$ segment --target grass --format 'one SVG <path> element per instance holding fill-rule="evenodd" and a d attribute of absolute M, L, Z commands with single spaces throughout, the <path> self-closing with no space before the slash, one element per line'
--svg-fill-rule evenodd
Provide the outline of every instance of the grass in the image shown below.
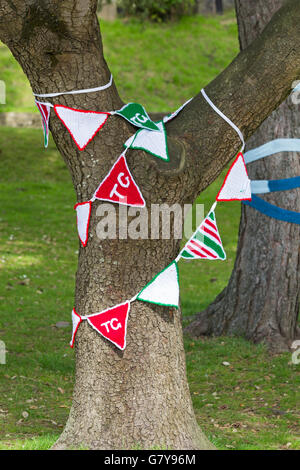
<path fill-rule="evenodd" d="M 70 311 L 73 306 L 74 286 L 78 244 L 73 209 L 75 196 L 67 169 L 56 151 L 52 139 L 47 151 L 42 150 L 42 133 L 36 130 L 0 128 L 1 194 L 0 231 L 0 338 L 7 344 L 7 364 L 0 366 L 0 449 L 49 449 L 62 430 L 70 409 L 74 371 L 74 354 L 68 345 L 71 327 L 59 329 L 54 326 L 59 321 L 70 321 Z M 219 449 L 300 449 L 298 432 L 299 409 L 296 404 L 299 393 L 299 379 L 297 366 L 291 364 L 289 353 L 271 358 L 263 346 L 255 346 L 239 338 L 219 338 L 194 341 L 186 338 L 185 343 L 189 384 L 198 422 Z M 153 111 L 165 108 L 172 109 L 188 98 L 224 67 L 237 50 L 236 26 L 232 22 L 233 16 L 229 14 L 224 18 L 200 18 L 184 19 L 181 23 L 162 26 L 151 25 L 143 29 L 140 24 L 119 22 L 103 25 L 107 55 L 123 95 L 129 100 L 137 100 L 148 106 Z M 239 220 L 239 203 L 218 204 L 217 219 L 228 258 L 226 262 L 208 262 L 180 263 L 181 291 L 184 317 L 189 317 L 209 304 L 227 283 L 234 261 Z M 0 49 L 0 65 L 8 63 L 11 67 L 4 67 L 4 72 L 24 85 L 25 81 L 19 69 L 2 45 Z M 21 105 L 12 87 L 7 110 L 31 110 L 25 91 Z M 200 200 L 208 211 L 222 180 L 222 176 L 202 194 Z M 121 37 L 125 29 L 128 37 L 135 41 L 135 48 L 127 50 Z M 166 57 L 172 57 L 173 52 L 177 54 L 177 62 L 166 64 Z M 163 80 L 156 83 L 156 73 L 160 73 Z M 192 71 L 184 70 L 193 62 Z M 156 45 L 160 37 L 164 47 Z M 199 70 L 195 70 L 194 63 L 199 63 Z M 130 87 L 135 83 L 135 95 Z M 186 47 L 191 41 L 195 48 Z M 186 50 L 191 50 L 190 55 L 186 58 Z M 155 52 L 159 46 L 160 56 Z"/>

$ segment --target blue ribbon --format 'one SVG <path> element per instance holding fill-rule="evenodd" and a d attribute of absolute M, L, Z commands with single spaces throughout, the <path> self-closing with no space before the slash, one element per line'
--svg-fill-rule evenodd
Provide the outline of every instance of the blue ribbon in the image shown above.
<path fill-rule="evenodd" d="M 243 203 L 250 206 L 264 214 L 268 216 L 276 219 L 282 221 L 298 224 L 300 224 L 300 213 L 295 212 L 280 208 L 269 203 L 257 196 L 252 195 L 252 201 L 243 201 Z"/>

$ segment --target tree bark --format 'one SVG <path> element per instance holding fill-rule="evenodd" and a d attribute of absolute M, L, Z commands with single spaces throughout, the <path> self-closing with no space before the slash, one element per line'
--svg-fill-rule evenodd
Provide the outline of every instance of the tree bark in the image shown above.
<path fill-rule="evenodd" d="M 197 425 L 193 411 L 186 378 L 180 311 L 135 301 L 131 308 L 128 324 L 126 350 L 122 353 L 101 337 L 85 322 L 79 327 L 76 343 L 76 377 L 73 403 L 67 425 L 54 448 L 61 449 L 83 445 L 91 449 L 167 448 L 178 449 L 207 449 L 212 447 Z M 36 93 L 46 93 L 94 87 L 108 82 L 110 73 L 104 58 L 96 11 L 97 0 L 50 0 L 46 1 L 24 0 L 0 0 L 0 37 L 8 46 L 22 67 Z M 133 151 L 127 153 L 128 165 L 146 200 L 148 209 L 152 203 L 189 203 L 217 177 L 241 144 L 235 133 L 207 104 L 199 94 L 167 127 L 170 162 L 163 162 L 143 152 Z M 287 7 L 280 11 L 260 38 L 235 59 L 233 63 L 206 88 L 207 92 L 249 138 L 261 123 L 288 96 L 291 82 L 300 75 L 300 6 L 297 0 L 289 0 Z M 93 203 L 88 245 L 84 248 L 80 247 L 76 282 L 75 309 L 82 315 L 100 311 L 131 298 L 179 253 L 179 240 L 169 240 L 99 240 L 96 234 L 98 201 Z M 122 151 L 125 140 L 136 131 L 131 125 L 117 116 L 112 116 L 83 153 L 77 150 L 68 132 L 52 113 L 50 125 L 53 138 L 69 169 L 78 201 L 88 201 Z M 114 85 L 103 92 L 83 95 L 67 95 L 56 98 L 53 102 L 77 108 L 104 111 L 118 109 L 123 104 Z M 284 35 L 288 26 L 289 34 Z"/>
<path fill-rule="evenodd" d="M 286 351 L 299 334 L 297 322 L 299 312 L 300 284 L 299 225 L 279 221 L 264 215 L 250 207 L 242 205 L 242 210 L 236 259 L 233 272 L 226 288 L 207 309 L 199 313 L 194 321 L 187 327 L 186 331 L 196 336 L 203 335 L 242 335 L 256 343 L 264 341 L 273 352 Z M 276 138 L 300 138 L 300 110 L 290 96 L 262 125 L 248 142 L 248 148 L 254 148 Z M 259 35 L 274 13 L 286 2 L 282 0 L 258 0 L 251 2 L 244 0 L 237 0 L 236 5 L 241 49 L 248 47 Z M 286 152 L 249 164 L 249 179 L 274 179 L 294 177 L 300 174 L 299 154 L 290 152 Z M 262 197 L 269 202 L 289 210 L 300 211 L 299 189 L 289 191 L 272 193 Z"/>

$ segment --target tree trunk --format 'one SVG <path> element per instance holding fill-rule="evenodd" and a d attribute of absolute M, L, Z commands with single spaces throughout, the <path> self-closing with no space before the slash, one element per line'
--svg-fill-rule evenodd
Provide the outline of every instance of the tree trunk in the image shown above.
<path fill-rule="evenodd" d="M 128 322 L 126 350 L 122 353 L 101 337 L 85 321 L 79 328 L 76 341 L 76 378 L 73 403 L 67 425 L 54 448 L 61 449 L 83 445 L 91 449 L 169 448 L 176 449 L 207 449 L 213 447 L 201 432 L 195 420 L 186 378 L 180 311 L 137 301 L 132 306 Z M 0 8 L 0 37 L 9 47 L 27 75 L 35 93 L 46 93 L 95 87 L 108 82 L 110 74 L 102 52 L 102 45 L 96 13 L 97 0 L 50 0 L 46 2 L 31 0 L 2 0 Z M 152 203 L 188 204 L 218 176 L 240 145 L 238 136 L 207 104 L 200 93 L 167 127 L 170 162 L 164 162 L 143 152 L 133 151 L 127 153 L 128 165 L 146 200 L 148 209 Z M 221 109 L 225 109 L 247 137 L 252 135 L 259 125 L 287 96 L 291 82 L 296 79 L 300 70 L 300 11 L 298 0 L 289 0 L 288 6 L 275 16 L 272 24 L 255 44 L 237 57 L 233 63 L 207 87 L 207 92 Z M 131 298 L 179 253 L 179 240 L 134 240 L 130 239 L 100 240 L 97 236 L 97 209 L 102 203 L 96 200 L 93 204 L 88 245 L 80 248 L 76 283 L 75 308 L 82 316 L 98 312 Z M 78 202 L 88 201 L 123 149 L 123 144 L 136 130 L 120 117 L 112 116 L 83 153 L 78 151 L 66 129 L 52 112 L 50 122 L 53 138 L 70 171 Z M 50 101 L 79 109 L 106 111 L 119 109 L 122 102 L 114 85 L 103 92 L 79 95 L 64 95 Z M 289 38 L 278 46 L 278 39 L 283 36 L 287 24 L 290 29 Z M 251 78 L 256 94 L 249 87 L 248 67 L 252 70 Z"/>
<path fill-rule="evenodd" d="M 205 311 L 199 313 L 194 321 L 185 329 L 194 335 L 242 335 L 255 343 L 266 342 L 270 349 L 277 352 L 287 350 L 299 332 L 297 328 L 300 288 L 299 225 L 279 221 L 264 215 L 252 208 L 242 204 L 242 211 L 236 260 L 234 268 L 227 287 Z M 276 138 L 300 138 L 300 110 L 290 96 L 263 124 L 247 144 L 248 148 L 254 148 Z M 281 0 L 258 0 L 250 2 L 246 0 L 237 0 L 236 5 L 241 49 L 245 49 L 259 35 L 274 13 L 285 2 Z M 290 152 L 278 154 L 252 163 L 248 166 L 250 179 L 274 179 L 294 177 L 300 174 L 299 154 Z M 266 200 L 280 207 L 300 212 L 299 189 L 261 196 Z"/>

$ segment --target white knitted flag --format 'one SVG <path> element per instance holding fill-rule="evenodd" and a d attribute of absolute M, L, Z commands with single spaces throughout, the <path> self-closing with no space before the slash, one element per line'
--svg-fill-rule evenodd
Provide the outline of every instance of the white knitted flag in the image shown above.
<path fill-rule="evenodd" d="M 75 211 L 76 209 L 77 215 L 77 224 L 78 234 L 81 242 L 84 247 L 86 246 L 88 239 L 88 235 L 90 219 L 91 211 L 91 205 L 92 205 L 91 201 L 87 201 L 89 202 L 77 203 L 74 207 Z"/>

